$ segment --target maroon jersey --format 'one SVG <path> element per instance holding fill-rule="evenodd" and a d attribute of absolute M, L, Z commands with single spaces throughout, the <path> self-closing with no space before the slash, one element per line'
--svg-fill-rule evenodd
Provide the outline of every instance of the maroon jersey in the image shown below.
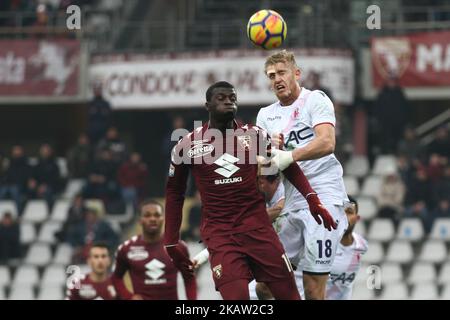
<path fill-rule="evenodd" d="M 155 299 L 174 300 L 178 300 L 177 287 L 177 275 L 178 271 L 172 262 L 165 250 L 162 240 L 152 244 L 145 242 L 142 236 L 134 236 L 119 246 L 116 257 L 116 262 L 113 275 L 113 279 L 122 279 L 125 273 L 129 271 L 133 288 L 134 294 L 139 294 L 145 299 L 151 300 Z M 116 286 L 117 291 L 122 299 L 129 299 L 132 294 L 128 292 L 124 292 Z M 180 245 L 188 256 L 187 247 L 183 244 Z M 115 285 L 117 280 L 114 280 Z"/>
<path fill-rule="evenodd" d="M 80 285 L 79 289 L 75 288 L 67 290 L 67 300 L 112 300 L 117 299 L 117 295 L 110 276 L 105 281 L 101 282 L 95 282 L 87 275 L 82 275 L 80 279 Z"/>
<path fill-rule="evenodd" d="M 261 154 L 270 148 L 270 139 L 265 131 L 257 126 L 247 125 L 240 125 L 234 122 L 234 130 L 230 130 L 219 138 L 212 133 L 207 124 L 196 129 L 181 140 L 172 151 L 172 161 L 169 171 L 169 177 L 166 190 L 166 244 L 177 243 L 179 226 L 182 220 L 177 217 L 181 212 L 189 169 L 191 171 L 201 196 L 202 204 L 201 234 L 203 239 L 207 239 L 212 235 L 224 235 L 234 233 L 241 233 L 270 225 L 270 221 L 266 212 L 264 197 L 257 189 L 257 170 L 256 155 Z"/>

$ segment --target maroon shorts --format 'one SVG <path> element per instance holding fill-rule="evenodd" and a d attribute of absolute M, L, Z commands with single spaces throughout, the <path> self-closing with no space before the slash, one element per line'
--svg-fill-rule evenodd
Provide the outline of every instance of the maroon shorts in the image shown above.
<path fill-rule="evenodd" d="M 240 279 L 248 279 L 248 281 L 255 279 L 260 282 L 270 282 L 288 279 L 293 276 L 292 268 L 285 254 L 284 249 L 274 229 L 270 226 L 261 228 L 243 233 L 229 235 L 213 236 L 205 241 L 210 255 L 209 259 L 215 284 L 216 290 L 226 283 Z"/>

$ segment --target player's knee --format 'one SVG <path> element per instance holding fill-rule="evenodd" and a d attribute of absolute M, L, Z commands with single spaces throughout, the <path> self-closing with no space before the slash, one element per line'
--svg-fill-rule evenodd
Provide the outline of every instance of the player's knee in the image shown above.
<path fill-rule="evenodd" d="M 256 290 L 256 294 L 259 300 L 266 300 L 273 299 L 273 296 L 270 290 L 265 283 L 260 283 L 259 281 L 256 285 L 255 292 Z"/>

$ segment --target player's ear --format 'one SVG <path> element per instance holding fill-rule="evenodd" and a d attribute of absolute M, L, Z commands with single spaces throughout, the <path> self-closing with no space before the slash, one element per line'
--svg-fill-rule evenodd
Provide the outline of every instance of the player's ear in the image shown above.
<path fill-rule="evenodd" d="M 301 70 L 298 68 L 296 68 L 295 71 L 295 77 L 297 81 L 299 81 L 301 76 Z"/>
<path fill-rule="evenodd" d="M 208 112 L 210 111 L 210 105 L 208 101 L 206 102 L 205 103 L 205 107 Z"/>

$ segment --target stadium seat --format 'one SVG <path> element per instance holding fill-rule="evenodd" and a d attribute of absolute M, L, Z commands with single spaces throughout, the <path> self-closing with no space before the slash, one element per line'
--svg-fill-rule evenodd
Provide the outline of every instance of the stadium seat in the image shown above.
<path fill-rule="evenodd" d="M 429 263 L 421 262 L 416 262 L 412 267 L 407 281 L 411 284 L 419 284 L 434 281 L 436 280 L 436 270 L 433 264 Z"/>
<path fill-rule="evenodd" d="M 364 181 L 362 185 L 361 195 L 366 196 L 368 196 L 376 198 L 378 197 L 381 191 L 381 187 L 383 182 L 383 177 L 377 176 L 375 176 L 371 175 L 373 176 L 368 176 Z"/>
<path fill-rule="evenodd" d="M 361 156 L 355 155 L 357 156 L 352 156 L 349 160 L 345 165 L 345 174 L 358 177 L 362 177 L 366 176 L 369 172 L 369 162 L 366 156 Z"/>
<path fill-rule="evenodd" d="M 380 241 L 384 242 L 389 241 L 393 239 L 395 234 L 395 230 L 393 222 L 390 219 L 386 218 L 377 218 L 372 221 L 369 228 L 368 235 L 368 239 L 371 240 Z"/>
<path fill-rule="evenodd" d="M 396 241 L 391 242 L 387 250 L 386 259 L 387 262 L 403 263 L 407 263 L 411 262 L 414 258 L 414 254 L 413 249 L 411 243 L 407 241 L 398 240 Z"/>
<path fill-rule="evenodd" d="M 68 200 L 61 199 L 57 201 L 53 207 L 52 214 L 51 212 L 50 220 L 59 222 L 63 222 L 67 220 L 68 214 L 69 209 L 72 203 Z"/>
<path fill-rule="evenodd" d="M 4 287 L 0 285 L 0 301 L 5 300 L 6 300 L 6 296 Z"/>
<path fill-rule="evenodd" d="M 450 300 L 450 284 L 446 284 L 443 288 L 440 296 L 440 299 L 445 300 Z"/>
<path fill-rule="evenodd" d="M 369 250 L 363 255 L 362 260 L 366 263 L 370 264 L 374 264 L 378 263 L 382 261 L 384 257 L 384 252 L 383 247 L 381 243 L 376 241 L 370 241 L 369 244 Z"/>
<path fill-rule="evenodd" d="M 446 241 L 450 241 L 450 218 L 438 218 L 434 220 L 434 221 L 430 235 L 431 240 L 432 239 L 440 239 Z"/>
<path fill-rule="evenodd" d="M 48 286 L 41 286 L 39 292 L 37 299 L 40 300 L 63 300 L 64 298 L 63 290 L 62 286 L 56 285 L 52 285 Z"/>
<path fill-rule="evenodd" d="M 438 278 L 438 283 L 441 284 L 450 284 L 450 261 L 446 261 L 441 267 Z"/>
<path fill-rule="evenodd" d="M 437 288 L 435 284 L 433 283 L 424 283 L 420 284 L 414 285 L 412 289 L 410 298 L 413 300 L 434 300 L 438 299 L 439 296 Z"/>
<path fill-rule="evenodd" d="M 73 251 L 72 247 L 68 244 L 62 243 L 63 244 L 59 244 L 57 248 L 54 256 L 53 263 L 56 264 L 67 265 L 71 263 Z"/>
<path fill-rule="evenodd" d="M 347 176 L 347 175 L 343 177 L 344 183 L 346 190 L 347 194 L 355 197 L 359 194 L 360 190 L 358 181 L 356 177 L 352 176 Z"/>
<path fill-rule="evenodd" d="M 60 174 L 62 178 L 67 178 L 68 176 L 68 169 L 67 162 L 66 158 L 61 157 L 57 157 L 56 160 L 59 170 Z"/>
<path fill-rule="evenodd" d="M 422 239 L 424 236 L 424 230 L 422 222 L 419 218 L 405 218 L 400 221 L 400 222 L 397 233 L 397 239 L 404 240 L 414 241 L 418 241 Z"/>
<path fill-rule="evenodd" d="M 44 266 L 50 263 L 52 256 L 50 248 L 48 244 L 38 243 L 31 245 L 25 258 L 25 263 L 32 265 L 40 266 Z"/>
<path fill-rule="evenodd" d="M 360 235 L 364 237 L 366 236 L 366 230 L 365 223 L 363 221 L 359 221 L 355 226 L 354 231 L 355 232 Z"/>
<path fill-rule="evenodd" d="M 0 221 L 3 217 L 3 214 L 8 211 L 11 212 L 11 213 L 15 220 L 18 216 L 18 210 L 15 202 L 11 200 L 0 200 Z"/>
<path fill-rule="evenodd" d="M 61 222 L 47 221 L 42 226 L 38 237 L 38 241 L 44 243 L 48 243 L 53 244 L 57 242 L 55 238 L 55 233 L 61 230 L 62 226 Z"/>
<path fill-rule="evenodd" d="M 370 265 L 364 262 L 363 262 L 361 266 L 360 270 L 357 274 L 354 281 L 355 285 L 362 285 L 367 286 L 367 280 L 369 275 L 367 272 L 367 270 L 369 266 Z"/>
<path fill-rule="evenodd" d="M 376 202 L 373 197 L 360 196 L 356 198 L 356 199 L 358 203 L 359 209 L 358 213 L 361 217 L 362 220 L 365 221 L 369 220 L 375 217 L 377 213 L 378 208 Z"/>
<path fill-rule="evenodd" d="M 72 200 L 75 196 L 81 192 L 86 182 L 82 179 L 70 179 L 67 184 L 64 192 L 62 196 L 62 198 L 69 200 Z"/>
<path fill-rule="evenodd" d="M 9 268 L 6 266 L 4 266 L 0 265 L 0 288 L 2 288 L 9 285 L 11 281 L 11 276 Z"/>
<path fill-rule="evenodd" d="M 382 286 L 398 282 L 401 282 L 403 279 L 403 272 L 401 267 L 400 264 L 390 262 L 386 262 L 381 265 L 381 276 Z"/>
<path fill-rule="evenodd" d="M 33 286 L 29 284 L 23 284 L 16 286 L 12 286 L 8 299 L 11 300 L 34 300 L 35 297 L 34 292 Z"/>
<path fill-rule="evenodd" d="M 397 161 L 395 156 L 393 155 L 379 155 L 375 160 L 372 172 L 373 175 L 377 175 L 384 176 L 392 174 L 397 172 Z"/>
<path fill-rule="evenodd" d="M 383 286 L 382 291 L 379 298 L 381 300 L 404 300 L 408 298 L 408 289 L 406 285 L 407 284 L 402 283 L 398 282 L 400 283 L 396 283 L 388 284 Z"/>
<path fill-rule="evenodd" d="M 439 240 L 427 240 L 422 246 L 422 247 L 418 260 L 419 261 L 435 263 L 440 263 L 444 261 L 447 257 L 447 250 L 444 242 Z"/>
<path fill-rule="evenodd" d="M 36 231 L 35 227 L 33 223 L 29 223 L 23 222 L 20 225 L 20 242 L 23 244 L 29 244 L 35 241 L 36 239 Z"/>
<path fill-rule="evenodd" d="M 29 200 L 26 205 L 24 209 L 24 212 L 22 217 L 22 221 L 25 222 L 37 223 L 41 223 L 47 219 L 49 214 L 48 211 L 48 206 L 45 200 Z"/>
<path fill-rule="evenodd" d="M 61 286 L 65 284 L 68 276 L 66 273 L 65 267 L 61 265 L 50 265 L 45 268 L 45 269 L 43 273 L 41 282 L 41 286 Z"/>
<path fill-rule="evenodd" d="M 352 294 L 351 300 L 371 300 L 373 299 L 375 295 L 375 291 L 370 289 L 368 289 L 366 284 L 361 284 L 357 285 L 355 284 L 353 289 Z"/>
<path fill-rule="evenodd" d="M 35 266 L 25 265 L 24 266 L 20 266 L 16 271 L 12 283 L 13 286 L 28 285 L 37 285 L 39 281 L 39 274 L 37 269 Z"/>

